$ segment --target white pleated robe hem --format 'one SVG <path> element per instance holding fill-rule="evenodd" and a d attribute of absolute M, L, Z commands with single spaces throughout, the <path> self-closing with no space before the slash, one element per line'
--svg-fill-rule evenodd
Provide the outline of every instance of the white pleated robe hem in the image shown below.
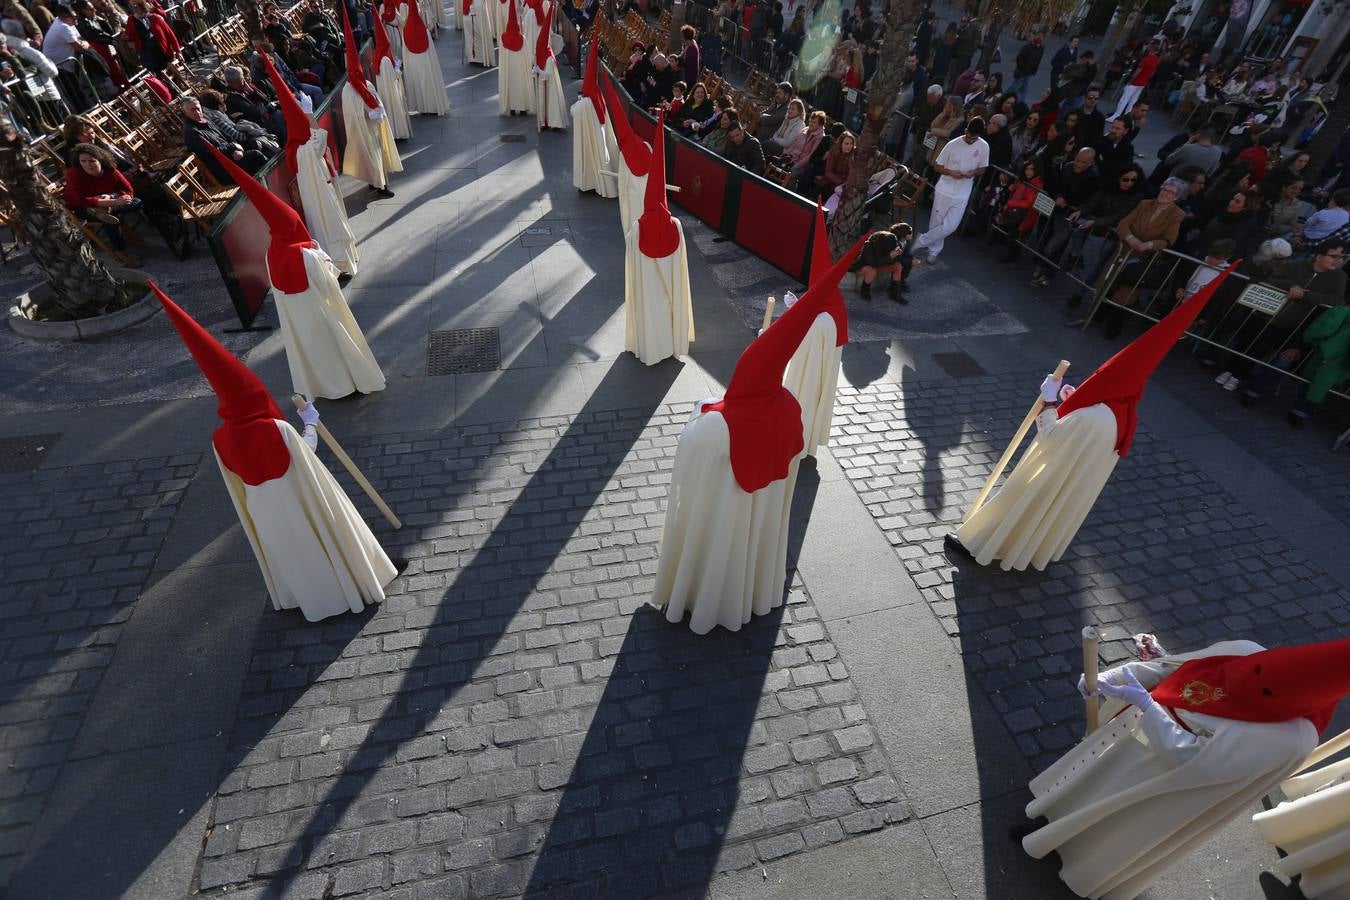
<path fill-rule="evenodd" d="M 409 113 L 443 116 L 449 114 L 450 108 L 435 45 L 430 42 L 426 51 L 420 53 L 412 52 L 405 47 L 403 55 L 403 71 L 404 97 Z"/>
<path fill-rule="evenodd" d="M 730 434 L 721 412 L 700 413 L 700 403 L 679 437 L 652 600 L 672 623 L 680 623 L 688 612 L 690 629 L 701 636 L 719 625 L 734 632 L 750 622 L 753 616 L 767 614 L 783 603 L 789 521 L 800 456 L 791 463 L 786 477 L 749 494 L 735 481 L 730 462 Z"/>
<path fill-rule="evenodd" d="M 340 271 L 349 275 L 357 275 L 359 262 L 357 242 L 350 228 L 343 200 L 330 174 L 324 155 L 329 137 L 325 130 L 312 125 L 310 140 L 296 150 L 297 185 L 306 224 L 311 235 Z"/>
<path fill-rule="evenodd" d="M 1288 877 L 1300 876 L 1300 890 L 1311 900 L 1345 900 L 1350 897 L 1350 757 L 1291 778 L 1281 784 L 1281 789 L 1288 799 L 1272 809 L 1256 814 L 1252 819 L 1263 839 L 1288 854 L 1275 864 Z"/>
<path fill-rule="evenodd" d="M 526 47 L 515 52 L 504 47 L 499 47 L 497 72 L 498 84 L 499 115 L 507 115 L 511 113 L 534 113 L 534 94 L 533 77 L 531 73 L 531 57 Z"/>
<path fill-rule="evenodd" d="M 1109 900 L 1129 900 L 1140 893 L 1289 774 L 1316 744 L 1316 731 L 1306 718 L 1276 723 L 1249 723 L 1180 710 L 1176 715 L 1194 734 L 1211 735 L 1194 754 L 1177 766 L 1149 746 L 1138 709 L 1110 701 L 1101 708 L 1104 724 L 1029 783 L 1034 798 L 1026 808 L 1027 818 L 1046 817 L 1050 823 L 1022 839 L 1025 852 L 1038 859 L 1057 851 L 1063 863 L 1059 877 L 1079 896 Z M 1187 659 L 1226 653 L 1245 655 L 1254 646 L 1248 642 L 1225 642 L 1195 653 L 1162 658 L 1141 664 L 1170 671 Z"/>
<path fill-rule="evenodd" d="M 335 267 L 320 251 L 306 248 L 303 252 L 309 287 L 302 293 L 288 294 L 274 288 L 274 297 L 294 390 L 310 398 L 340 399 L 356 392 L 367 394 L 385 389 L 385 378 L 337 283 Z"/>
<path fill-rule="evenodd" d="M 488 3 L 494 3 L 498 0 L 473 0 L 470 11 L 465 40 L 468 45 L 467 53 L 469 61 L 489 68 L 496 66 L 495 30 L 494 19 Z"/>
<path fill-rule="evenodd" d="M 622 230 L 626 236 L 644 210 L 647 175 L 638 176 L 632 173 L 620 152 L 616 158 L 618 162 L 618 187 Z"/>
<path fill-rule="evenodd" d="M 694 340 L 694 322 L 685 242 L 679 220 L 675 220 L 680 243 L 672 254 L 659 260 L 644 256 L 639 247 L 639 229 L 631 228 L 625 239 L 625 348 L 647 366 L 654 365 L 669 357 L 688 355 L 690 342 Z"/>
<path fill-rule="evenodd" d="M 550 57 L 542 71 L 532 71 L 534 90 L 533 106 L 539 130 L 550 129 L 568 130 L 569 126 L 569 118 L 568 109 L 558 68 L 556 58 Z"/>
<path fill-rule="evenodd" d="M 384 600 L 384 589 L 397 575 L 397 570 L 340 486 L 291 425 L 274 419 L 292 458 L 286 474 L 259 485 L 248 485 L 216 458 L 233 504 L 260 567 L 274 609 L 299 609 L 308 621 L 315 621 L 349 612 L 360 612 L 366 605 Z"/>
<path fill-rule="evenodd" d="M 377 189 L 386 189 L 388 182 L 388 172 L 401 170 L 401 162 L 395 169 L 388 166 L 391 152 L 395 161 L 399 159 L 387 121 L 387 114 L 384 120 L 371 120 L 367 114 L 368 109 L 362 97 L 351 84 L 347 82 L 342 89 L 342 107 L 347 141 L 343 156 L 342 173 L 363 181 Z"/>
<path fill-rule="evenodd" d="M 1115 415 L 1102 403 L 1071 412 L 1034 440 L 1000 488 L 955 534 L 981 566 L 998 559 L 1002 570 L 1042 569 L 1060 558 L 1069 546 L 1117 464 Z"/>
<path fill-rule="evenodd" d="M 592 191 L 603 197 L 613 198 L 618 196 L 617 180 L 615 175 L 605 174 L 614 171 L 615 161 L 610 157 L 605 138 L 605 129 L 599 120 L 591 98 L 582 96 L 571 107 L 573 155 L 573 183 L 579 191 Z"/>
<path fill-rule="evenodd" d="M 832 421 L 833 409 L 842 359 L 842 347 L 836 346 L 837 328 L 834 317 L 829 312 L 821 312 L 816 317 L 800 345 L 789 361 L 784 378 L 784 385 L 790 389 L 801 405 L 805 454 L 814 457 L 819 446 L 827 444 Z"/>
<path fill-rule="evenodd" d="M 376 91 L 385 109 L 391 132 L 396 141 L 412 138 L 412 126 L 406 103 L 402 74 L 395 65 L 392 59 L 386 57 L 381 59 L 380 69 L 376 76 Z"/>

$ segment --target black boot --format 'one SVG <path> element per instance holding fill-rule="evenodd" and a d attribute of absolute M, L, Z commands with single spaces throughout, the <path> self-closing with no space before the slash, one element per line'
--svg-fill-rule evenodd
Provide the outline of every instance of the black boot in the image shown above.
<path fill-rule="evenodd" d="M 901 282 L 892 281 L 888 287 L 888 295 L 891 300 L 903 305 L 907 304 L 908 300 L 902 296 L 903 287 Z"/>
<path fill-rule="evenodd" d="M 860 295 L 863 300 L 870 302 L 872 298 L 871 291 L 871 286 L 869 283 L 863 282 L 860 287 Z"/>

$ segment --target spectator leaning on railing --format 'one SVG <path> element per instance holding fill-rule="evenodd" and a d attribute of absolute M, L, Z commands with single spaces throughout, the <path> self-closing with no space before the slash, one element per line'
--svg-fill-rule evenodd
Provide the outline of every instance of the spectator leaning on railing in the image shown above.
<path fill-rule="evenodd" d="M 758 176 L 764 172 L 765 160 L 762 145 L 757 139 L 738 124 L 729 131 L 727 143 L 722 150 L 722 155 L 730 162 Z"/>

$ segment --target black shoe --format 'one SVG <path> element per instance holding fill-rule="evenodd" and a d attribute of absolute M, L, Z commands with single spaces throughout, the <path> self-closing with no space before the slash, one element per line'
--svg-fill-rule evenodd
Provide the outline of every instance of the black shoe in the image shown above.
<path fill-rule="evenodd" d="M 372 192 L 378 197 L 382 199 L 394 198 L 395 193 L 387 188 L 379 188 L 372 186 L 371 187 Z"/>
<path fill-rule="evenodd" d="M 340 273 L 338 277 L 338 282 L 340 287 L 344 287 L 352 281 L 353 275 L 349 273 Z"/>
<path fill-rule="evenodd" d="M 391 557 L 390 560 L 394 565 L 397 573 L 401 574 L 409 567 L 409 560 L 401 557 Z"/>
<path fill-rule="evenodd" d="M 870 302 L 872 298 L 871 286 L 865 282 L 861 284 L 859 293 L 862 299 Z"/>
<path fill-rule="evenodd" d="M 1066 303 L 1066 308 L 1073 309 L 1078 307 L 1081 303 L 1083 298 L 1081 293 L 1073 293 Z"/>
<path fill-rule="evenodd" d="M 948 533 L 944 538 L 944 549 L 949 556 L 954 556 L 967 559 L 974 559 L 973 555 L 961 542 L 957 537 L 955 533 Z"/>

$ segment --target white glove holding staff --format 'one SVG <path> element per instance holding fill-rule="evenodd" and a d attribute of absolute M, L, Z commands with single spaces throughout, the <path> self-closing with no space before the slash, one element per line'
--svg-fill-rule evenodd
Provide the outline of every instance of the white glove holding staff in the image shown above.
<path fill-rule="evenodd" d="M 1142 711 L 1146 711 L 1155 702 L 1147 689 L 1142 686 L 1134 674 L 1128 668 L 1110 673 L 1098 681 L 1098 690 L 1104 695 L 1135 706 Z"/>

